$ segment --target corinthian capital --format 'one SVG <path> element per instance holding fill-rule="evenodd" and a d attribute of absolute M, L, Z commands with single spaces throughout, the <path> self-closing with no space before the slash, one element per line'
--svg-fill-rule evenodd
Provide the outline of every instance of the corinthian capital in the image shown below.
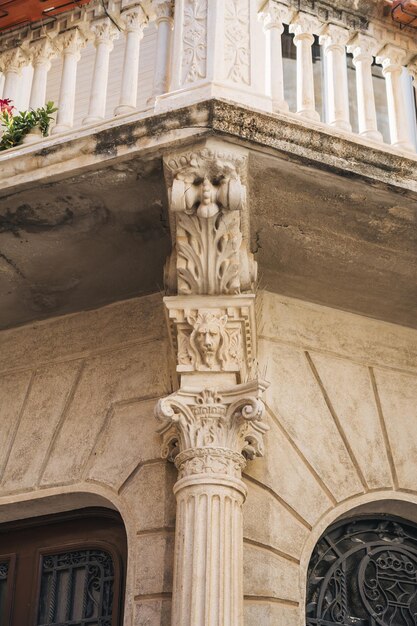
<path fill-rule="evenodd" d="M 57 45 L 53 43 L 49 37 L 45 37 L 40 39 L 35 42 L 31 43 L 28 49 L 28 53 L 33 65 L 43 64 L 50 65 L 50 61 L 59 53 L 59 49 Z"/>
<path fill-rule="evenodd" d="M 276 28 L 283 32 L 283 23 L 290 23 L 294 10 L 285 4 L 278 2 L 275 0 L 269 0 L 263 8 L 261 14 L 265 30 Z"/>
<path fill-rule="evenodd" d="M 203 473 L 208 470 L 202 468 L 202 464 L 209 467 L 208 471 L 215 471 L 210 466 L 214 459 L 226 460 L 223 470 L 219 469 L 217 460 L 215 473 L 232 473 L 238 476 L 247 459 L 263 455 L 263 435 L 270 428 L 264 421 L 264 406 L 261 396 L 266 387 L 263 382 L 256 381 L 245 384 L 237 385 L 229 390 L 204 389 L 200 392 L 184 388 L 158 402 L 155 415 L 161 424 L 159 431 L 163 438 L 163 456 L 174 460 L 178 469 L 184 473 Z M 197 458 L 201 460 L 190 465 L 190 460 Z"/>
<path fill-rule="evenodd" d="M 81 51 L 86 45 L 88 40 L 86 36 L 77 28 L 72 29 L 64 32 L 59 35 L 56 40 L 59 47 L 64 55 L 75 55 L 79 60 Z"/>
<path fill-rule="evenodd" d="M 14 72 L 19 73 L 24 65 L 28 63 L 28 59 L 24 51 L 19 47 L 1 53 L 0 58 L 0 70 L 3 72 Z"/>
<path fill-rule="evenodd" d="M 157 23 L 164 20 L 172 20 L 173 16 L 174 6 L 173 0 L 153 0 L 150 7 L 151 12 L 154 14 L 154 18 Z"/>
<path fill-rule="evenodd" d="M 141 6 L 136 6 L 126 10 L 121 13 L 121 18 L 125 26 L 127 32 L 137 32 L 143 37 L 143 31 L 148 23 L 148 19 Z"/>
<path fill-rule="evenodd" d="M 172 154 L 164 159 L 165 176 L 168 188 L 171 229 L 174 250 L 167 264 L 165 276 L 168 289 L 179 294 L 235 294 L 251 289 L 256 279 L 256 264 L 248 249 L 248 234 L 244 227 L 246 223 L 246 181 L 247 155 L 246 151 L 217 140 L 208 140 L 193 151 Z"/>
<path fill-rule="evenodd" d="M 113 40 L 119 38 L 119 31 L 114 25 L 108 18 L 104 18 L 96 21 L 92 24 L 91 29 L 94 35 L 94 45 L 96 46 L 102 43 L 112 47 L 113 45 Z"/>

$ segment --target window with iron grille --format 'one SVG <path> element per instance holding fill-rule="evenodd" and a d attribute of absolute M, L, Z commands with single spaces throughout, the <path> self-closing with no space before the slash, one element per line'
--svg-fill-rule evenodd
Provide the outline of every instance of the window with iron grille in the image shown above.
<path fill-rule="evenodd" d="M 89 509 L 64 515 L 53 516 L 0 526 L 0 626 L 120 626 L 122 622 L 122 596 L 126 550 L 126 538 L 123 524 L 119 516 L 111 511 L 99 509 Z"/>
<path fill-rule="evenodd" d="M 307 626 L 415 626 L 417 622 L 417 526 L 391 516 L 380 515 L 375 517 L 364 517 L 342 522 L 330 528 L 320 539 L 311 558 L 308 575 L 306 618 Z"/>

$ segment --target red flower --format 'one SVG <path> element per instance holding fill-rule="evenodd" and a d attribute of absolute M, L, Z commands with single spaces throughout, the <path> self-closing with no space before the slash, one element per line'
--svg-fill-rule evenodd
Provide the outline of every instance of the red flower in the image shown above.
<path fill-rule="evenodd" d="M 13 102 L 9 99 L 8 98 L 4 99 L 0 99 L 0 114 L 6 112 L 7 112 L 8 115 L 12 115 L 12 112 L 15 107 L 10 103 Z"/>

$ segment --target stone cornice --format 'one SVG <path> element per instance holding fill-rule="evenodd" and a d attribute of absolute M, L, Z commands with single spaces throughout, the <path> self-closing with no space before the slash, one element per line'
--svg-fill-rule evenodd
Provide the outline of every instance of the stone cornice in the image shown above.
<path fill-rule="evenodd" d="M 34 185 L 38 180 L 44 183 L 63 179 L 99 166 L 112 165 L 121 159 L 144 157 L 151 158 L 179 142 L 184 146 L 198 138 L 216 135 L 268 153 L 286 154 L 291 159 L 343 175 L 393 186 L 401 190 L 417 191 L 417 155 L 403 155 L 385 144 L 380 146 L 338 131 L 331 131 L 319 123 L 305 122 L 296 116 L 263 113 L 220 100 L 212 100 L 157 115 L 131 115 L 105 122 L 94 128 L 72 131 L 57 137 L 50 137 L 30 146 L 20 146 L 0 155 L 0 194 Z"/>

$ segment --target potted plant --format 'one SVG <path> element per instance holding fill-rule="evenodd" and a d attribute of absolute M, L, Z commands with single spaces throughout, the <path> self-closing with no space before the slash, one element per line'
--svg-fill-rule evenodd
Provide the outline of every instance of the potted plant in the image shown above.
<path fill-rule="evenodd" d="M 0 100 L 0 121 L 3 132 L 0 137 L 0 151 L 5 150 L 26 143 L 30 143 L 48 135 L 51 120 L 53 119 L 53 114 L 58 110 L 50 100 L 44 107 L 14 113 L 15 108 L 9 99 Z"/>

